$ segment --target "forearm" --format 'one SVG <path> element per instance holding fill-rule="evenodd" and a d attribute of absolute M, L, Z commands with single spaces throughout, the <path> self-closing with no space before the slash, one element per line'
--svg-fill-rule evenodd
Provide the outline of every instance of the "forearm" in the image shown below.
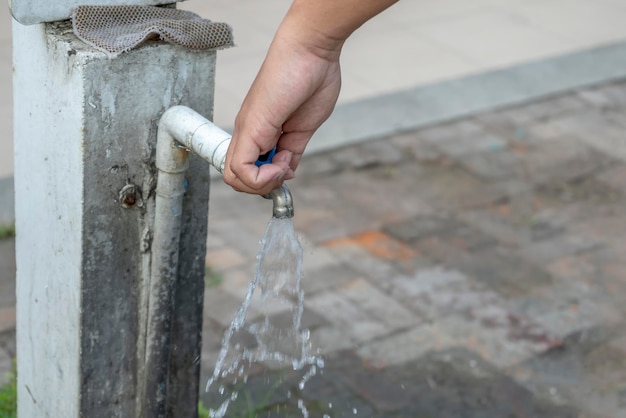
<path fill-rule="evenodd" d="M 345 40 L 364 23 L 399 0 L 294 0 L 279 30 L 279 35 L 286 32 L 289 37 L 298 37 L 300 42 L 306 42 L 323 53 L 328 52 L 332 53 L 340 50 Z"/>

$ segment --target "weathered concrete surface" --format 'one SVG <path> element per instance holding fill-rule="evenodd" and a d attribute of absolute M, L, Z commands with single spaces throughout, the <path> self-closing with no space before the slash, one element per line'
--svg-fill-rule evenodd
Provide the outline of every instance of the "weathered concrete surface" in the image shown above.
<path fill-rule="evenodd" d="M 17 338 L 20 384 L 18 389 L 20 414 L 27 416 L 141 416 L 147 294 L 155 185 L 154 151 L 157 121 L 164 110 L 175 104 L 185 104 L 211 117 L 215 52 L 199 53 L 155 42 L 111 60 L 74 39 L 68 23 L 29 26 L 14 25 L 15 54 L 15 99 L 17 251 Z M 187 382 L 197 382 L 199 370 L 194 360 L 200 352 L 200 329 L 206 218 L 209 187 L 209 166 L 194 158 L 189 171 L 189 187 L 182 216 L 185 232 L 180 259 L 181 291 L 175 319 L 171 375 L 185 379 L 186 391 L 176 387 L 172 392 L 187 394 L 170 405 L 181 416 L 188 416 L 196 410 L 197 389 Z M 120 198 L 120 189 L 132 184 L 137 192 L 129 199 Z"/>

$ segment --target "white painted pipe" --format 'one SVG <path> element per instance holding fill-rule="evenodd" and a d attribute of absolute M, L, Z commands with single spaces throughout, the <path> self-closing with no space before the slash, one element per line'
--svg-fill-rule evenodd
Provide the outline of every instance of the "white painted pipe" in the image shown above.
<path fill-rule="evenodd" d="M 146 347 L 146 385 L 145 406 L 146 416 L 155 417 L 166 417 L 167 381 L 167 368 L 170 346 L 170 327 L 174 297 L 173 292 L 177 276 L 179 246 L 182 223 L 181 219 L 183 198 L 185 191 L 185 173 L 188 167 L 188 159 L 189 151 L 193 151 L 223 173 L 226 155 L 231 136 L 195 111 L 183 106 L 176 106 L 167 110 L 160 119 L 158 127 L 156 153 L 156 164 L 158 174 L 155 204 L 154 233 L 152 244 L 151 280 L 149 291 L 147 340 Z"/>
<path fill-rule="evenodd" d="M 157 147 L 156 164 L 159 171 L 174 172 L 183 168 L 183 154 L 172 150 L 180 149 L 181 145 L 195 153 L 208 162 L 222 174 L 224 170 L 226 155 L 231 138 L 230 134 L 224 131 L 190 108 L 183 106 L 174 106 L 166 111 L 160 119 L 157 137 Z"/>

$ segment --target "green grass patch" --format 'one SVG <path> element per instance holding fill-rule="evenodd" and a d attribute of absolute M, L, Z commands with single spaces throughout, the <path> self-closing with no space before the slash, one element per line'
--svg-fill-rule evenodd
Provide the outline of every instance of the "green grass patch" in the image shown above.
<path fill-rule="evenodd" d="M 0 386 L 0 418 L 17 418 L 17 375 L 15 362 L 14 362 L 12 371 L 7 376 L 9 380 L 6 384 Z"/>
<path fill-rule="evenodd" d="M 208 288 L 216 287 L 220 285 L 223 281 L 223 277 L 212 270 L 210 266 L 207 265 L 205 268 L 205 287 Z"/>
<path fill-rule="evenodd" d="M 206 408 L 202 402 L 199 402 L 198 407 L 198 418 L 210 418 L 210 412 L 208 408 Z"/>
<path fill-rule="evenodd" d="M 0 240 L 5 239 L 11 238 L 15 236 L 15 225 L 13 224 L 0 224 Z"/>

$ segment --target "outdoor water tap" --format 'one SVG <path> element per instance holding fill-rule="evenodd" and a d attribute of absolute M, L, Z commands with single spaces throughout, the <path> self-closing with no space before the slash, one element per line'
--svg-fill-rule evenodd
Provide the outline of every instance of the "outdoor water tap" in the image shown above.
<path fill-rule="evenodd" d="M 167 183 L 168 176 L 176 174 L 182 180 L 188 164 L 187 159 L 188 151 L 192 151 L 208 162 L 223 175 L 227 152 L 232 136 L 218 127 L 191 109 L 184 106 L 174 106 L 166 111 L 160 119 L 157 140 L 156 164 L 159 171 L 159 178 L 162 183 Z M 278 218 L 291 218 L 294 214 L 292 194 L 286 186 L 282 185 L 263 197 L 273 200 L 273 217 Z M 259 157 L 255 164 L 259 167 L 270 163 L 276 152 L 276 147 L 267 153 Z M 182 195 L 180 189 L 171 193 Z"/>
<path fill-rule="evenodd" d="M 282 186 L 275 189 L 268 194 L 263 196 L 264 198 L 273 200 L 273 217 L 278 219 L 283 218 L 292 218 L 294 215 L 293 201 L 291 193 L 287 186 L 283 184 Z M 259 167 L 265 164 L 269 164 L 276 153 L 276 147 L 275 147 L 267 153 L 259 157 L 255 163 L 255 165 Z"/>
<path fill-rule="evenodd" d="M 277 188 L 273 190 L 268 194 L 263 196 L 264 198 L 273 200 L 273 217 L 278 219 L 283 218 L 292 218 L 294 215 L 293 199 L 290 191 L 284 183 L 282 186 Z"/>

